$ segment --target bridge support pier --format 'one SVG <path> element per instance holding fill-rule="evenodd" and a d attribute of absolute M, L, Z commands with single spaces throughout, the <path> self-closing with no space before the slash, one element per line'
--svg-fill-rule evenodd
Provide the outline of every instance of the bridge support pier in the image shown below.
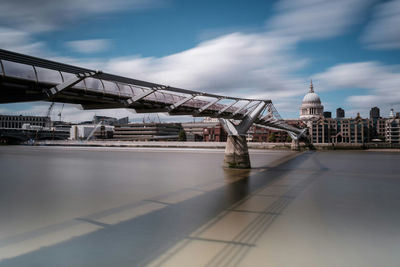
<path fill-rule="evenodd" d="M 241 135 L 228 135 L 225 152 L 224 161 L 224 168 L 238 168 L 247 169 L 251 168 L 251 166 L 246 137 L 247 136 Z"/>
<path fill-rule="evenodd" d="M 246 133 L 250 127 L 264 109 L 267 103 L 263 102 L 260 102 L 256 108 L 248 115 L 237 125 L 228 119 L 219 119 L 222 125 L 228 134 L 228 137 L 226 145 L 224 160 L 224 167 L 229 168 L 237 168 L 246 169 L 251 168 L 251 166 L 247 143 L 246 137 Z"/>
<path fill-rule="evenodd" d="M 292 139 L 291 148 L 291 150 L 296 150 L 296 151 L 300 150 L 299 141 L 298 139 Z"/>

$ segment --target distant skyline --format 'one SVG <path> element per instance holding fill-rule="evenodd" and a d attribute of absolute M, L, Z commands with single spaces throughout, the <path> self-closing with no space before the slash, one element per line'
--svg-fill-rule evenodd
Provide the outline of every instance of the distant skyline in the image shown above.
<path fill-rule="evenodd" d="M 334 113 L 339 106 L 346 110 L 346 117 L 355 117 L 359 111 L 362 117 L 369 117 L 370 107 L 379 106 L 382 117 L 387 117 L 391 108 L 400 112 L 400 0 L 385 1 L 363 0 L 284 0 L 280 1 L 244 0 L 197 1 L 173 0 L 93 0 L 79 1 L 23 0 L 19 1 L 1 0 L 0 5 L 0 48 L 86 67 L 97 69 L 116 74 L 183 88 L 235 96 L 271 99 L 283 118 L 298 118 L 300 105 L 312 78 L 315 91 L 320 97 L 325 110 Z M 72 105 L 64 105 L 63 118 L 69 121 L 90 120 L 94 114 L 116 117 L 128 116 L 137 121 L 144 117 L 126 110 L 107 110 L 83 111 Z M 38 102 L 0 105 L 0 114 L 44 115 L 50 103 Z M 191 117 L 170 117 L 160 113 L 161 119 L 168 121 L 191 120 Z M 55 120 L 62 104 L 57 104 L 51 117 Z"/>

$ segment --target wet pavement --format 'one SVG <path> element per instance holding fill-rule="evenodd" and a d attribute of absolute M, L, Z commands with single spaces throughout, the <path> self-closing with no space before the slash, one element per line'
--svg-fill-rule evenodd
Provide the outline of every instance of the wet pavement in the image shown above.
<path fill-rule="evenodd" d="M 217 150 L 132 149 L 0 147 L 1 180 L 0 209 L 0 266 L 256 266 L 396 266 L 400 259 L 400 233 L 397 228 L 400 223 L 400 178 L 398 165 L 400 153 L 380 152 L 311 152 L 295 153 L 287 151 L 252 151 L 251 158 L 254 168 L 250 170 L 222 170 L 223 151 Z"/>

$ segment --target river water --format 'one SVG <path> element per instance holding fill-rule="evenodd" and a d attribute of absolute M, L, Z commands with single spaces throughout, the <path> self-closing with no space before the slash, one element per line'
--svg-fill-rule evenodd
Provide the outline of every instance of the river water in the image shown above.
<path fill-rule="evenodd" d="M 398 266 L 400 246 L 400 176 L 399 171 L 400 153 L 382 152 L 313 152 L 295 153 L 288 151 L 251 151 L 252 171 L 237 170 L 231 171 L 222 169 L 223 151 L 203 149 L 167 149 L 39 147 L 7 146 L 0 149 L 0 266 L 132 266 L 258 266 L 266 264 L 275 266 Z M 188 263 L 197 257 L 198 261 Z"/>

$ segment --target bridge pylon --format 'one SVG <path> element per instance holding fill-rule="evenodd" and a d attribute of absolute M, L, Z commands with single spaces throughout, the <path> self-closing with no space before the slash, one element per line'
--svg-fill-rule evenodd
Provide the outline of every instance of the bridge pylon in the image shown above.
<path fill-rule="evenodd" d="M 247 143 L 246 137 L 246 133 L 253 123 L 263 111 L 266 105 L 265 101 L 260 101 L 257 107 L 238 124 L 235 124 L 232 120 L 220 118 L 220 122 L 228 134 L 225 152 L 224 161 L 224 168 L 237 168 L 246 169 L 251 168 L 251 166 Z"/>
<path fill-rule="evenodd" d="M 291 145 L 291 150 L 296 150 L 296 151 L 300 150 L 300 143 L 299 145 L 300 138 L 302 138 L 307 132 L 307 128 L 306 128 L 302 130 L 297 134 L 293 132 L 288 132 L 291 137 L 292 140 Z"/>

